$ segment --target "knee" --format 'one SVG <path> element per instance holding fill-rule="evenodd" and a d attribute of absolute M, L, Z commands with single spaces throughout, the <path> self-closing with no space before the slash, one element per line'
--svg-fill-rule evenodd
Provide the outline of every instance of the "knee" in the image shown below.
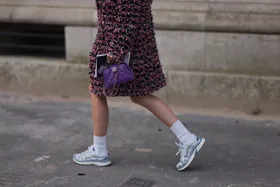
<path fill-rule="evenodd" d="M 105 96 L 100 96 L 93 93 L 91 93 L 91 99 L 92 103 L 97 104 L 102 104 L 107 103 L 107 100 Z"/>
<path fill-rule="evenodd" d="M 144 96 L 138 96 L 130 97 L 131 101 L 136 104 L 140 104 L 140 105 L 144 102 L 150 101 L 150 97 L 151 98 L 155 97 L 151 94 Z"/>
<path fill-rule="evenodd" d="M 93 101 L 106 101 L 106 97 L 104 96 L 100 96 L 93 93 L 92 92 L 92 86 L 93 85 L 89 84 L 89 93 L 92 100 Z"/>
<path fill-rule="evenodd" d="M 141 101 L 141 97 L 139 96 L 133 96 L 135 97 L 130 97 L 131 101 L 136 104 L 139 104 Z"/>

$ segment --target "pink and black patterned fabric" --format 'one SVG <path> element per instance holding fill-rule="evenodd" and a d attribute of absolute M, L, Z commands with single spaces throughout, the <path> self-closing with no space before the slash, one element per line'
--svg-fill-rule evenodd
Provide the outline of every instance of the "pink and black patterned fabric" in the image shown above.
<path fill-rule="evenodd" d="M 92 89 L 91 92 L 100 96 L 144 96 L 160 89 L 166 85 L 166 81 L 159 58 L 155 36 L 153 18 L 151 10 L 152 0 L 96 0 L 98 18 L 97 35 L 90 54 L 89 71 Z M 120 60 L 129 52 L 131 52 L 131 57 L 130 66 L 134 72 L 135 76 L 135 80 L 120 86 L 117 93 L 114 92 L 110 89 L 104 89 L 102 78 L 94 78 L 96 55 L 99 54 L 106 54 L 110 52 Z"/>

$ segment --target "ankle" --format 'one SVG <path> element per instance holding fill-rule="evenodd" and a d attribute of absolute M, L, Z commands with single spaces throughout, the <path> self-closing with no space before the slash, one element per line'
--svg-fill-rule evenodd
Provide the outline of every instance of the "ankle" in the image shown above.
<path fill-rule="evenodd" d="M 193 134 L 186 134 L 180 137 L 178 137 L 178 138 L 181 143 L 181 144 L 185 145 L 189 145 L 193 144 L 196 140 L 196 136 Z"/>
<path fill-rule="evenodd" d="M 95 136 L 94 134 L 93 139 L 94 143 L 93 144 L 94 150 L 97 156 L 106 156 L 108 154 L 107 147 L 107 136 Z"/>
<path fill-rule="evenodd" d="M 170 128 L 171 130 L 182 144 L 185 145 L 189 145 L 193 143 L 195 141 L 196 137 L 195 135 L 190 132 L 180 120 L 177 120 Z"/>
<path fill-rule="evenodd" d="M 93 150 L 96 155 L 102 157 L 107 156 L 108 155 L 108 151 L 107 151 L 106 147 L 98 147 L 94 146 L 94 150 Z"/>

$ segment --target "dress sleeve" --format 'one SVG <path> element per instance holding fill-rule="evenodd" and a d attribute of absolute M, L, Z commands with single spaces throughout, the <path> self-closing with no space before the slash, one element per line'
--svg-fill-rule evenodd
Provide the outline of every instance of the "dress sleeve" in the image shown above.
<path fill-rule="evenodd" d="M 108 52 L 115 56 L 119 62 L 127 53 L 131 51 L 132 47 L 132 44 L 136 29 L 138 13 L 139 9 L 136 7 L 139 5 L 131 4 L 134 2 L 130 0 L 110 0 L 114 2 L 114 6 L 111 9 L 113 13 L 112 24 L 110 28 L 110 26 L 106 27 L 108 47 Z"/>

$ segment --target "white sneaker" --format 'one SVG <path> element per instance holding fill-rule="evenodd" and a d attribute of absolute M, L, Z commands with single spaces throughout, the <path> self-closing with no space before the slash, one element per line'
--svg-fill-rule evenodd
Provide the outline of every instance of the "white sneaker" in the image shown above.
<path fill-rule="evenodd" d="M 111 162 L 108 155 L 102 156 L 97 156 L 94 150 L 94 148 L 93 146 L 89 146 L 87 150 L 81 153 L 77 154 L 76 153 L 73 157 L 73 161 L 76 163 L 80 165 L 93 165 L 102 167 L 107 166 L 111 164 Z"/>
<path fill-rule="evenodd" d="M 197 154 L 203 146 L 205 142 L 205 140 L 204 138 L 196 137 L 196 141 L 195 141 L 190 145 L 183 145 L 180 143 L 178 144 L 177 142 L 176 144 L 179 148 L 179 150 L 177 154 L 176 155 L 180 154 L 180 160 L 176 167 L 178 171 L 182 171 L 186 169 L 191 163 L 195 157 L 196 156 L 196 152 Z"/>

